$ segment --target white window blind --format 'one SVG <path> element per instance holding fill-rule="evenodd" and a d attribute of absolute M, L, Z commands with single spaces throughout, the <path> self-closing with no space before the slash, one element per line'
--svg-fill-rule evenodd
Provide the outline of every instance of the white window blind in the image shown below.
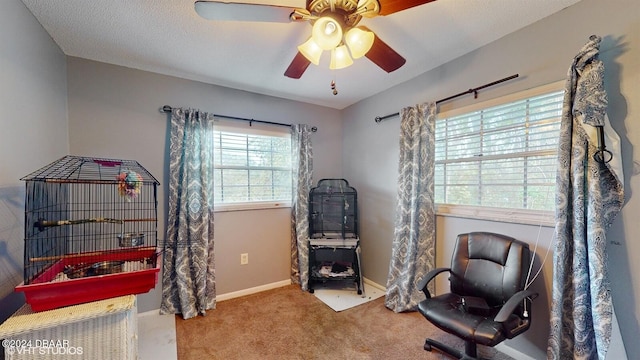
<path fill-rule="evenodd" d="M 435 203 L 502 208 L 552 211 L 554 206 L 556 158 L 563 97 L 563 91 L 554 91 L 449 117 L 444 117 L 436 121 L 435 168 Z"/>
<path fill-rule="evenodd" d="M 214 131 L 214 143 L 215 193 L 214 200 L 215 204 L 228 204 L 270 202 L 290 202 L 292 189 L 291 170 L 291 142 L 289 133 L 251 133 L 244 129 L 223 129 Z"/>

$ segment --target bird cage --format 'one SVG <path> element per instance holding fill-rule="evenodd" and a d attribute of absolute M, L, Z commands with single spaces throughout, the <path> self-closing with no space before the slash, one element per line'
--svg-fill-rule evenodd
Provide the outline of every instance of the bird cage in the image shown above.
<path fill-rule="evenodd" d="M 27 301 L 34 311 L 38 311 L 130 294 L 144 293 L 155 287 L 160 265 L 157 243 L 157 189 L 159 182 L 136 161 L 70 156 L 66 156 L 22 178 L 26 182 L 24 248 L 24 282 L 16 287 L 16 291 L 23 291 Z"/>
<path fill-rule="evenodd" d="M 355 189 L 349 185 L 348 181 L 344 179 L 323 179 L 318 182 L 317 187 L 311 188 L 309 196 L 309 236 L 311 239 L 318 238 L 339 238 L 343 239 L 358 238 L 359 234 L 358 223 L 357 200 L 357 193 Z"/>

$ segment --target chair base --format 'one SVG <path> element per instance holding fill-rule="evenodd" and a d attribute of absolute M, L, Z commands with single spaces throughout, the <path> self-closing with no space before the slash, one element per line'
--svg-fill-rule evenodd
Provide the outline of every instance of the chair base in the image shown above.
<path fill-rule="evenodd" d="M 460 351 L 450 346 L 444 344 L 433 339 L 427 338 L 424 345 L 424 349 L 427 351 L 431 351 L 432 347 L 437 349 L 446 354 L 450 355 L 456 359 L 463 360 L 480 360 L 477 356 L 477 347 L 475 343 L 469 342 L 465 342 L 465 352 Z"/>

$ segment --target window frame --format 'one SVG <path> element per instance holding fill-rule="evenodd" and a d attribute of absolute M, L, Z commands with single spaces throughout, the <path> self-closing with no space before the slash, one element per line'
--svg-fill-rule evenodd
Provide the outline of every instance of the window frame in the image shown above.
<path fill-rule="evenodd" d="M 291 138 L 290 128 L 285 126 L 277 130 L 272 126 L 253 123 L 254 124 L 242 124 L 235 122 L 227 121 L 216 119 L 214 126 L 213 131 L 223 131 L 236 133 L 244 135 L 257 135 L 287 138 Z M 227 203 L 216 203 L 214 198 L 214 212 L 246 211 L 251 210 L 262 210 L 269 209 L 290 208 L 292 205 L 292 200 L 278 200 L 256 201 L 251 201 Z M 218 169 L 215 165 L 214 159 L 214 172 Z M 291 170 L 293 170 L 293 164 L 291 164 Z"/>
<path fill-rule="evenodd" d="M 505 208 L 471 205 L 464 205 L 440 203 L 436 203 L 436 216 L 453 217 L 509 223 L 544 226 L 551 227 L 555 226 L 555 211 L 549 210 L 533 210 L 527 209 Z M 496 98 L 455 109 L 448 110 L 438 114 L 436 120 L 452 117 L 498 106 L 537 96 L 564 90 L 564 81 L 558 81 L 544 85 Z"/>

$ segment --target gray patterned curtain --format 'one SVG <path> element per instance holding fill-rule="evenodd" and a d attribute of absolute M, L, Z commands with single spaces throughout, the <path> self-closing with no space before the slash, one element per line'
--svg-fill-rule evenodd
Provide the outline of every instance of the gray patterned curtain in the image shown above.
<path fill-rule="evenodd" d="M 163 285 L 161 314 L 174 314 L 181 313 L 184 319 L 206 314 L 206 310 L 215 308 L 215 280 L 213 208 L 214 191 L 213 184 L 213 114 L 193 110 L 173 109 L 171 117 L 170 141 L 169 200 L 167 236 L 164 251 Z"/>
<path fill-rule="evenodd" d="M 395 312 L 414 310 L 424 296 L 416 284 L 423 276 L 435 267 L 435 222 L 434 199 L 434 164 L 436 103 L 425 103 L 416 106 L 402 109 L 400 113 L 401 119 L 399 175 L 398 178 L 398 197 L 392 253 L 386 289 L 385 306 Z M 432 283 L 429 290 L 433 291 Z"/>
<path fill-rule="evenodd" d="M 603 84 L 604 66 L 598 58 L 600 38 L 593 36 L 575 57 L 566 81 L 558 154 L 556 201 L 554 268 L 552 293 L 551 328 L 547 353 L 549 359 L 605 359 L 611 339 L 612 327 L 617 325 L 611 297 L 606 250 L 606 229 L 623 206 L 623 187 L 611 165 L 594 160 L 596 149 L 595 127 L 604 127 L 608 125 L 606 114 L 607 99 Z M 619 153 L 613 155 L 619 163 Z"/>
<path fill-rule="evenodd" d="M 293 124 L 291 128 L 292 140 L 292 155 L 293 171 L 292 178 L 293 183 L 292 206 L 291 271 L 291 278 L 292 282 L 301 285 L 302 290 L 308 290 L 309 269 L 308 248 L 308 198 L 309 192 L 312 186 L 313 166 L 313 160 L 311 136 L 311 126 L 300 124 Z"/>

